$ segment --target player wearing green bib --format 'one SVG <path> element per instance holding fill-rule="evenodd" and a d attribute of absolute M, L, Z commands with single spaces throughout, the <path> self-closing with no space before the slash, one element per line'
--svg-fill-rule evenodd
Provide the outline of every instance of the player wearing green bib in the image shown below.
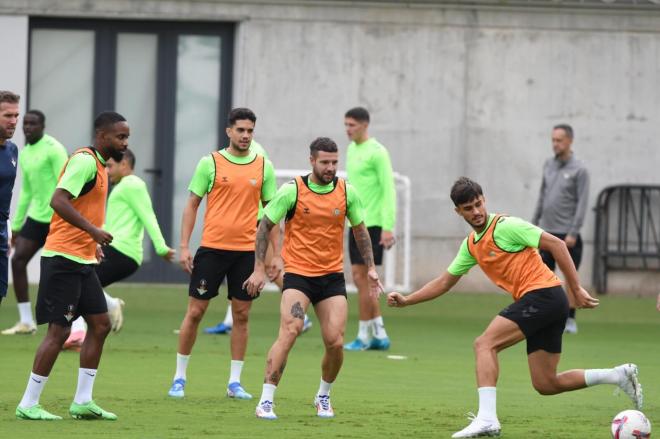
<path fill-rule="evenodd" d="M 27 264 L 44 244 L 48 233 L 53 210 L 50 206 L 50 200 L 55 189 L 60 171 L 67 159 L 67 153 L 64 147 L 54 138 L 45 133 L 45 116 L 40 110 L 30 110 L 25 115 L 23 122 L 23 131 L 27 142 L 19 155 L 18 166 L 22 175 L 22 183 L 16 212 L 12 221 L 12 233 L 11 245 L 14 250 L 11 261 L 14 288 L 19 314 L 19 321 L 12 327 L 2 331 L 2 335 L 33 334 L 36 330 L 29 295 L 27 271 Z"/>
<path fill-rule="evenodd" d="M 345 115 L 345 128 L 351 142 L 348 147 L 346 167 L 349 181 L 359 193 L 363 203 L 365 214 L 365 223 L 370 235 L 374 260 L 377 266 L 382 264 L 383 251 L 390 248 L 395 242 L 393 232 L 396 215 L 396 195 L 390 159 L 387 149 L 375 139 L 369 136 L 368 129 L 370 118 L 368 111 L 360 106 L 348 111 Z M 353 235 L 349 233 L 349 251 L 353 281 L 358 288 L 359 302 L 359 326 L 357 338 L 343 347 L 348 351 L 375 350 L 387 350 L 390 346 L 390 341 L 386 333 L 378 299 L 370 296 L 368 287 L 367 268 L 362 259 Z"/>
<path fill-rule="evenodd" d="M 143 260 L 143 238 L 145 228 L 152 241 L 157 254 L 168 261 L 173 261 L 175 251 L 167 246 L 154 213 L 150 196 L 145 182 L 133 173 L 135 164 L 135 154 L 128 149 L 124 153 L 123 159 L 118 163 L 110 158 L 107 163 L 108 176 L 114 186 L 108 198 L 105 229 L 114 236 L 111 245 L 103 249 L 104 256 L 100 264 L 96 266 L 96 273 L 103 288 L 128 277 L 137 271 Z M 104 291 L 113 331 L 118 332 L 123 324 L 123 300 L 111 296 Z M 79 318 L 73 322 L 71 333 L 64 345 L 64 349 L 78 349 L 83 343 L 86 333 L 86 327 L 83 319 Z"/>

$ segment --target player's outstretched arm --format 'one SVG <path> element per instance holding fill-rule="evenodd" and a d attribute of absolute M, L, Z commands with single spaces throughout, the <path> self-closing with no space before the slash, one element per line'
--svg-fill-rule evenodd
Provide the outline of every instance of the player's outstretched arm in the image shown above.
<path fill-rule="evenodd" d="M 452 275 L 447 271 L 437 278 L 429 282 L 420 289 L 409 295 L 405 295 L 395 292 L 390 293 L 387 300 L 390 307 L 403 307 L 431 300 L 436 298 L 447 292 L 460 280 L 461 276 Z"/>
<path fill-rule="evenodd" d="M 244 282 L 243 287 L 251 297 L 258 295 L 265 285 L 266 269 L 265 259 L 268 247 L 270 233 L 275 225 L 265 214 L 258 226 L 255 247 L 255 261 L 254 270 L 250 277 Z"/>
<path fill-rule="evenodd" d="M 360 254 L 361 255 L 368 270 L 367 277 L 369 284 L 369 290 L 372 297 L 377 298 L 384 289 L 379 279 L 374 260 L 371 240 L 367 229 L 363 221 L 359 224 L 352 227 L 353 234 Z"/>
<path fill-rule="evenodd" d="M 189 248 L 189 242 L 196 221 L 197 211 L 202 200 L 203 199 L 191 191 L 190 193 L 183 213 L 182 220 L 180 242 L 180 250 L 179 263 L 185 271 L 191 274 L 193 267 L 193 260 Z"/>
<path fill-rule="evenodd" d="M 566 280 L 568 293 L 572 295 L 575 300 L 575 304 L 577 308 L 594 308 L 599 305 L 599 300 L 591 296 L 585 289 L 581 287 L 578 274 L 567 247 L 564 241 L 544 231 L 540 237 L 539 248 L 550 252 L 556 261 Z"/>
<path fill-rule="evenodd" d="M 57 188 L 52 196 L 50 205 L 59 216 L 67 222 L 89 234 L 98 244 L 107 245 L 111 243 L 113 238 L 111 234 L 93 225 L 74 208 L 71 202 L 73 195 L 66 190 L 61 188 Z"/>

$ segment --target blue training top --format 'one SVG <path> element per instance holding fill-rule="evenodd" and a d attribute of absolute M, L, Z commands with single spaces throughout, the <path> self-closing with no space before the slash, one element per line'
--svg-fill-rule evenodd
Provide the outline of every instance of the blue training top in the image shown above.
<path fill-rule="evenodd" d="M 8 139 L 5 144 L 0 146 L 0 217 L 1 227 L 6 227 L 6 223 L 8 219 L 13 188 L 17 171 L 18 149 L 16 145 Z"/>

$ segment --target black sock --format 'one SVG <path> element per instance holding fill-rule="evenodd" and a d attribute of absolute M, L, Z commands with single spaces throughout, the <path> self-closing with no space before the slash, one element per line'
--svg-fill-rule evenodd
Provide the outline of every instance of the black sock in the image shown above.
<path fill-rule="evenodd" d="M 569 318 L 575 318 L 576 313 L 576 309 L 574 308 L 570 308 L 569 311 Z"/>

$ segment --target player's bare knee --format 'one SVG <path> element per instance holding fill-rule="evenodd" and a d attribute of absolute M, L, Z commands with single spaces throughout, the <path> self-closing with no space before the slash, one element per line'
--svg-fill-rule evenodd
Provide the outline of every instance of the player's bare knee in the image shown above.
<path fill-rule="evenodd" d="M 200 324 L 199 323 L 202 319 L 205 313 L 205 309 L 204 309 L 200 307 L 190 307 L 187 312 L 187 318 L 196 324 Z"/>
<path fill-rule="evenodd" d="M 327 351 L 337 350 L 338 351 L 343 350 L 343 336 L 339 335 L 335 336 L 333 336 L 325 340 L 324 341 L 325 347 Z"/>
<path fill-rule="evenodd" d="M 366 280 L 366 276 L 363 269 L 359 266 L 352 266 L 352 276 L 354 283 L 358 283 L 365 282 Z"/>
<path fill-rule="evenodd" d="M 24 254 L 17 252 L 15 252 L 12 256 L 11 261 L 11 265 L 13 270 L 25 270 L 27 266 L 28 262 L 28 258 Z"/>
<path fill-rule="evenodd" d="M 543 378 L 544 379 L 533 379 L 532 382 L 534 389 L 541 395 L 553 395 L 558 393 L 558 389 L 554 382 L 551 380 Z"/>
<path fill-rule="evenodd" d="M 473 343 L 473 348 L 475 352 L 488 351 L 492 350 L 494 348 L 493 345 L 490 340 L 486 337 L 482 335 L 476 338 Z"/>
<path fill-rule="evenodd" d="M 234 326 L 239 325 L 237 326 L 247 325 L 249 318 L 249 311 L 248 309 L 242 310 L 235 310 L 232 306 L 232 314 L 233 322 Z"/>

